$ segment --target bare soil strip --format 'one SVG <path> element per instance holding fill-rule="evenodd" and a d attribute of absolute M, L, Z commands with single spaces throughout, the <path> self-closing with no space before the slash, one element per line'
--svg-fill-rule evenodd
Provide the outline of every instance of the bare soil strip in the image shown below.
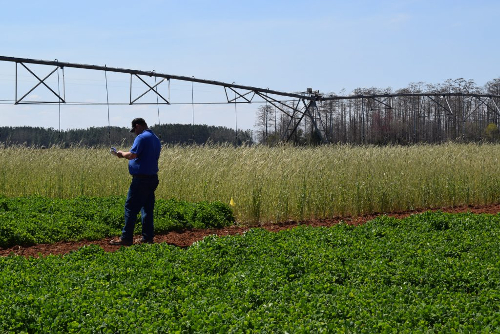
<path fill-rule="evenodd" d="M 263 228 L 270 231 L 275 232 L 295 227 L 299 225 L 305 225 L 317 227 L 322 226 L 331 226 L 342 222 L 355 225 L 359 225 L 373 219 L 382 214 L 374 214 L 356 217 L 339 217 L 330 219 L 312 220 L 299 222 L 293 221 L 278 223 L 269 223 L 252 226 L 234 226 L 218 229 L 189 229 L 178 231 L 174 231 L 164 234 L 155 236 L 155 243 L 165 243 L 184 248 L 189 246 L 207 236 L 212 235 L 222 236 L 240 234 L 248 230 L 253 227 Z M 27 257 L 37 257 L 51 255 L 63 255 L 87 245 L 98 245 L 108 252 L 117 251 L 121 246 L 113 246 L 108 243 L 113 238 L 107 238 L 101 240 L 70 242 L 59 242 L 51 244 L 40 244 L 29 246 L 16 246 L 5 249 L 0 248 L 0 256 L 7 256 L 11 254 L 19 255 Z M 495 214 L 500 213 L 500 203 L 495 205 L 479 206 L 464 206 L 449 208 L 431 209 L 435 211 L 439 210 L 444 212 L 457 213 L 463 212 Z M 403 218 L 413 214 L 419 213 L 430 210 L 416 210 L 413 211 L 389 213 L 385 213 L 385 215 L 399 218 Z M 135 243 L 139 242 L 140 237 L 136 237 Z"/>

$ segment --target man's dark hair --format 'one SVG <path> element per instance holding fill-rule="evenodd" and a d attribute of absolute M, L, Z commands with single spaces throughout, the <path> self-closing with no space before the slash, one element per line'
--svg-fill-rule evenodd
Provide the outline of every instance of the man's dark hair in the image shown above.
<path fill-rule="evenodd" d="M 147 124 L 145 120 L 142 118 L 136 118 L 132 120 L 132 127 L 130 132 L 134 132 L 135 126 L 138 124 L 146 127 L 147 129 Z"/>

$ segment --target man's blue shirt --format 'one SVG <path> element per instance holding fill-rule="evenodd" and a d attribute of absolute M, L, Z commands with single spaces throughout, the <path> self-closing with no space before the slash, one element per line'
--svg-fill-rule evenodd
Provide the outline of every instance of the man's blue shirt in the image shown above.
<path fill-rule="evenodd" d="M 150 130 L 146 129 L 136 137 L 132 146 L 129 152 L 136 154 L 136 158 L 129 161 L 129 173 L 132 175 L 153 175 L 158 173 L 158 161 L 161 149 L 161 143 L 157 136 Z"/>

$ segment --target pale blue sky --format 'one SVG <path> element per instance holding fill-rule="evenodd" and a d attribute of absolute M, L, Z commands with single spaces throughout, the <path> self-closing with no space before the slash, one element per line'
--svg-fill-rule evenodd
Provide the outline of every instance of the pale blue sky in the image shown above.
<path fill-rule="evenodd" d="M 480 86 L 500 76 L 498 63 L 500 47 L 499 38 L 500 0 L 426 0 L 336 1 L 311 0 L 307 1 L 188 1 L 143 0 L 139 1 L 12 1 L 0 0 L 0 55 L 127 68 L 227 82 L 291 92 L 302 91 L 309 87 L 322 92 L 348 95 L 356 88 L 402 88 L 413 82 L 439 84 L 448 79 L 472 79 Z M 195 123 L 234 127 L 237 120 L 239 128 L 252 128 L 258 104 L 225 106 L 177 105 L 160 107 L 160 123 L 191 123 L 194 115 Z M 15 64 L 0 62 L 0 123 L 5 126 L 29 125 L 57 128 L 59 123 L 59 106 L 14 106 L 6 101 L 14 99 Z M 66 69 L 66 99 L 77 101 L 106 101 L 104 75 L 98 72 Z M 62 105 L 61 110 L 61 129 L 108 125 L 107 106 L 78 106 Z M 222 88 L 172 81 L 170 91 L 172 102 L 190 102 L 193 88 L 195 102 L 224 101 L 225 95 Z M 110 123 L 114 126 L 128 126 L 134 116 L 143 116 L 150 124 L 158 122 L 158 108 L 141 106 L 110 106 Z M 128 102 L 128 76 L 109 75 L 108 80 L 110 101 Z M 51 98 L 41 90 L 33 93 L 33 100 Z M 24 71 L 18 79 L 29 85 L 32 79 Z M 34 67 L 43 76 L 51 69 Z"/>

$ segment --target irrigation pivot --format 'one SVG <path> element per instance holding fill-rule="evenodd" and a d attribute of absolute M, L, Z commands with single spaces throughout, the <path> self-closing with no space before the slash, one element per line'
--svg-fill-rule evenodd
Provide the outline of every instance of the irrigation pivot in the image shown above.
<path fill-rule="evenodd" d="M 220 87 L 224 88 L 225 100 L 219 104 L 248 103 L 267 104 L 273 107 L 275 113 L 280 112 L 280 121 L 283 125 L 278 136 L 283 140 L 290 141 L 297 137 L 297 131 L 301 125 L 313 134 L 318 142 L 345 142 L 364 143 L 387 139 L 393 132 L 398 131 L 392 124 L 404 123 L 406 142 L 417 142 L 433 136 L 442 141 L 465 138 L 467 129 L 473 126 L 485 128 L 488 122 L 500 123 L 500 95 L 484 94 L 465 92 L 446 92 L 438 91 L 428 92 L 381 94 L 358 94 L 347 96 L 320 93 L 309 88 L 304 92 L 287 92 L 238 84 L 156 72 L 104 66 L 23 58 L 0 56 L 0 61 L 16 63 L 14 104 L 40 104 L 53 103 L 64 104 L 93 105 L 97 103 L 67 101 L 64 69 L 69 68 L 130 74 L 130 101 L 117 103 L 130 105 L 145 104 L 140 98 L 151 92 L 156 95 L 157 100 L 156 104 L 171 104 L 169 98 L 159 93 L 158 88 L 163 82 L 175 80 Z M 23 93 L 18 94 L 18 67 L 27 71 L 37 80 L 35 86 Z M 27 97 L 38 87 L 45 87 L 56 97 L 56 101 L 26 101 Z M 42 79 L 28 65 L 38 65 L 56 67 Z M 132 77 L 143 83 L 146 90 L 134 98 L 132 94 Z M 62 70 L 62 89 L 51 87 L 47 79 L 57 72 L 59 85 L 59 70 Z M 155 77 L 154 86 L 146 82 L 145 77 Z M 194 104 L 190 101 L 175 104 Z M 256 95 L 260 100 L 255 100 Z"/>

